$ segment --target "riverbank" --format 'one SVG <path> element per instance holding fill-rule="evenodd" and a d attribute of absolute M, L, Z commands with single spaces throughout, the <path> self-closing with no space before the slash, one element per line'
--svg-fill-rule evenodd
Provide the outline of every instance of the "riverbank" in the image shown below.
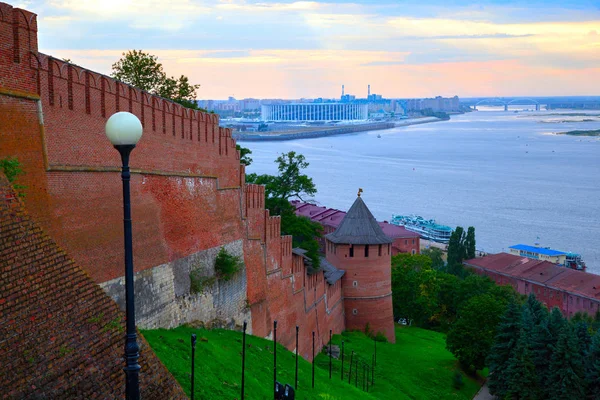
<path fill-rule="evenodd" d="M 562 132 L 556 133 L 559 135 L 584 136 L 594 136 L 592 137 L 600 136 L 600 130 L 573 130 L 575 131 Z"/>
<path fill-rule="evenodd" d="M 426 123 L 441 121 L 442 120 L 434 117 L 425 117 L 421 118 L 408 119 L 396 122 L 383 122 L 336 126 L 322 127 L 313 127 L 291 131 L 277 132 L 233 132 L 232 137 L 238 141 L 276 141 L 302 139 L 355 133 L 367 131 L 381 130 Z"/>

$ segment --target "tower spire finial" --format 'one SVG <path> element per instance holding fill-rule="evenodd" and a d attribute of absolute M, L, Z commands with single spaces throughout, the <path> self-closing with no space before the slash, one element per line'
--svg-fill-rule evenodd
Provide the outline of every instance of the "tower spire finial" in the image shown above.
<path fill-rule="evenodd" d="M 364 189 L 360 188 L 358 190 L 357 196 L 360 197 L 362 192 L 364 191 L 362 190 Z"/>

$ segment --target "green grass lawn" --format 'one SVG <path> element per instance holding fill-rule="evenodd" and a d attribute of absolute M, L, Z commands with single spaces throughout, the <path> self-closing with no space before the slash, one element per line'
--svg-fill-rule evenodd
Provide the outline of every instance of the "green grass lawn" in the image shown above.
<path fill-rule="evenodd" d="M 350 353 L 353 349 L 360 359 L 370 365 L 374 348 L 373 341 L 360 332 L 346 332 L 342 335 L 334 335 L 333 344 L 340 345 L 344 339 L 344 380 L 341 380 L 340 360 L 333 359 L 333 378 L 329 381 L 329 357 L 323 353 L 317 355 L 315 373 L 315 389 L 311 389 L 311 364 L 299 358 L 299 387 L 296 393 L 297 399 L 463 399 L 471 399 L 480 387 L 478 382 L 464 376 L 465 386 L 460 390 L 455 390 L 452 385 L 452 378 L 457 368 L 457 361 L 445 348 L 444 334 L 412 327 L 397 327 L 397 344 L 377 343 L 377 361 L 375 371 L 375 385 L 367 393 L 362 390 L 362 366 L 360 370 L 359 388 L 355 387 L 354 366 L 351 384 L 347 384 Z M 192 333 L 197 334 L 195 399 L 240 399 L 242 333 L 223 330 L 209 330 L 180 327 L 172 330 L 147 330 L 141 331 L 155 352 L 189 395 L 190 391 L 191 352 L 190 337 Z M 245 387 L 246 399 L 272 399 L 273 365 L 273 343 L 268 340 L 248 335 L 247 339 Z M 278 345 L 278 381 L 293 385 L 295 377 L 295 355 Z"/>

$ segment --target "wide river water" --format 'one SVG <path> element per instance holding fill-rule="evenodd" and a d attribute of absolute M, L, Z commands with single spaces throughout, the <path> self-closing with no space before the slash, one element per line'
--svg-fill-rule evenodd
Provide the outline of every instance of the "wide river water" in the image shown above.
<path fill-rule="evenodd" d="M 277 174 L 274 160 L 279 153 L 293 150 L 304 155 L 310 164 L 305 172 L 314 179 L 318 191 L 313 200 L 320 205 L 346 210 L 352 205 L 359 187 L 364 189 L 363 198 L 377 220 L 390 220 L 393 214 L 416 214 L 449 226 L 476 227 L 477 248 L 489 252 L 508 251 L 509 246 L 521 243 L 533 245 L 538 238 L 542 246 L 581 253 L 589 271 L 600 275 L 600 138 L 556 135 L 550 133 L 582 129 L 600 129 L 600 116 L 586 110 L 588 116 L 568 115 L 570 111 L 509 112 L 489 110 L 454 116 L 448 121 L 354 134 L 301 140 L 265 142 L 246 142 L 242 144 L 252 150 L 253 163 L 246 172 Z"/>

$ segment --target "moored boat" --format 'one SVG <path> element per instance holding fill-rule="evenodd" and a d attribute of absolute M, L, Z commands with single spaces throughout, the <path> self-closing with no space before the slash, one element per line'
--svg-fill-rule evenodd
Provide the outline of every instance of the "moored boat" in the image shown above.
<path fill-rule="evenodd" d="M 412 215 L 408 216 L 396 215 L 394 214 L 390 222 L 392 224 L 402 226 L 408 230 L 419 234 L 424 239 L 442 243 L 448 243 L 453 230 L 448 226 L 438 224 L 432 219 L 428 220 L 420 216 Z"/>

